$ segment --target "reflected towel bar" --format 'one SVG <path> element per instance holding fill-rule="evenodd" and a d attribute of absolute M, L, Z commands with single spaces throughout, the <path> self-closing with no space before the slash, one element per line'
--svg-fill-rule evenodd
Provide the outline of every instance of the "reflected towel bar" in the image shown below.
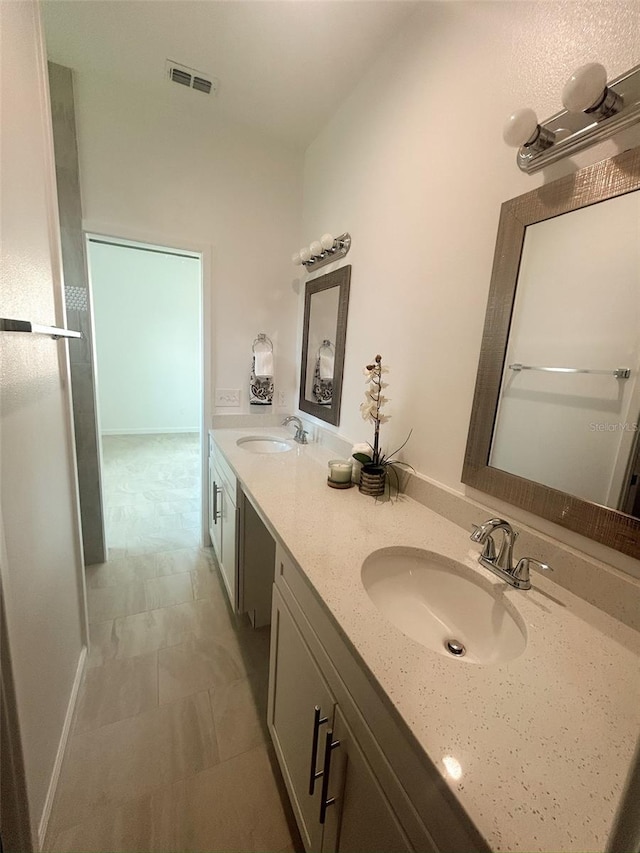
<path fill-rule="evenodd" d="M 631 372 L 629 368 L 617 368 L 613 370 L 603 370 L 559 367 L 551 367 L 533 366 L 516 363 L 508 365 L 509 369 L 518 372 L 524 370 L 529 370 L 550 372 L 567 373 L 574 374 L 578 373 L 583 374 L 596 374 L 613 376 L 618 379 L 628 379 Z"/>
<path fill-rule="evenodd" d="M 83 336 L 82 332 L 35 324 L 29 321 L 18 320 L 5 318 L 0 318 L 0 332 L 16 332 L 48 335 L 55 340 L 63 338 L 68 338 L 81 339 Z"/>

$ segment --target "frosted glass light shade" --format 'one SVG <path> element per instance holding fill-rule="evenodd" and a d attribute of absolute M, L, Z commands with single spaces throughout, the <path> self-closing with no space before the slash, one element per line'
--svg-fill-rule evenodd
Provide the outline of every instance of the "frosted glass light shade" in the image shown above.
<path fill-rule="evenodd" d="M 302 264 L 302 259 L 299 252 L 297 252 L 293 254 L 291 259 L 293 264 L 297 266 Z"/>
<path fill-rule="evenodd" d="M 328 250 L 333 248 L 334 242 L 334 237 L 330 233 L 326 233 L 321 236 L 320 242 L 323 249 Z"/>
<path fill-rule="evenodd" d="M 308 247 L 304 247 L 300 249 L 299 254 L 302 262 L 305 263 L 311 259 L 311 252 Z"/>
<path fill-rule="evenodd" d="M 315 241 L 311 243 L 310 249 L 312 256 L 317 257 L 321 255 L 323 251 L 323 248 L 320 241 Z"/>
<path fill-rule="evenodd" d="M 607 81 L 606 69 L 599 63 L 589 63 L 575 70 L 565 85 L 562 92 L 562 101 L 564 106 L 568 111 L 578 113 L 590 109 L 602 99 Z"/>
<path fill-rule="evenodd" d="M 529 108 L 523 108 L 513 113 L 507 120 L 503 128 L 503 140 L 508 146 L 519 148 L 530 140 L 535 134 L 538 127 L 538 120 L 535 112 Z"/>

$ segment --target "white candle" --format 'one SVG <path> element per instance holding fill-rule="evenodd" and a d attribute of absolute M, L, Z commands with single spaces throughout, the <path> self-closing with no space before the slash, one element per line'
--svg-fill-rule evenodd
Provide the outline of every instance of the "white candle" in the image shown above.
<path fill-rule="evenodd" d="M 331 460 L 329 463 L 329 476 L 330 480 L 336 483 L 347 483 L 351 481 L 352 473 L 352 465 L 351 461 L 343 460 Z"/>

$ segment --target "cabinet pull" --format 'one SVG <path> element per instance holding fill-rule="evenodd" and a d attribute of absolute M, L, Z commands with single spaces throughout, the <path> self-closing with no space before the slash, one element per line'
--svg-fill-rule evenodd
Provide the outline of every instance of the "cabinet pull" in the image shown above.
<path fill-rule="evenodd" d="M 335 803 L 335 797 L 328 797 L 328 789 L 330 776 L 331 760 L 331 755 L 333 750 L 341 745 L 339 740 L 333 741 L 333 731 L 329 730 L 326 735 L 324 756 L 323 779 L 321 797 L 319 820 L 320 824 L 325 824 L 326 812 L 327 807 Z"/>
<path fill-rule="evenodd" d="M 321 710 L 319 706 L 315 706 L 314 713 L 311 758 L 309 784 L 309 795 L 313 795 L 315 788 L 315 781 L 323 775 L 323 771 L 316 771 L 317 752 L 319 736 L 319 729 L 320 725 L 325 724 L 329 721 L 327 717 L 320 718 Z"/>
<path fill-rule="evenodd" d="M 218 494 L 223 491 L 217 485 L 215 481 L 213 483 L 213 518 L 214 524 L 217 524 L 217 521 L 220 516 L 218 512 Z"/>

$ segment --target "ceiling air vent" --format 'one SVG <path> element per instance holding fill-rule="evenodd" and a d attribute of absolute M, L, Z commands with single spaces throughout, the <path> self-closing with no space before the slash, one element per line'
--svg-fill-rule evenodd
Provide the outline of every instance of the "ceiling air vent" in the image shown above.
<path fill-rule="evenodd" d="M 196 75 L 193 79 L 192 87 L 197 90 L 205 93 L 210 94 L 212 87 L 212 82 L 208 80 L 202 78 Z"/>
<path fill-rule="evenodd" d="M 215 78 L 209 76 L 200 71 L 179 64 L 170 60 L 166 60 L 166 73 L 167 79 L 179 84 L 206 94 L 216 94 L 218 89 L 219 81 Z"/>
<path fill-rule="evenodd" d="M 186 72 L 174 67 L 171 70 L 171 80 L 186 86 L 191 86 L 192 82 L 192 76 Z"/>

